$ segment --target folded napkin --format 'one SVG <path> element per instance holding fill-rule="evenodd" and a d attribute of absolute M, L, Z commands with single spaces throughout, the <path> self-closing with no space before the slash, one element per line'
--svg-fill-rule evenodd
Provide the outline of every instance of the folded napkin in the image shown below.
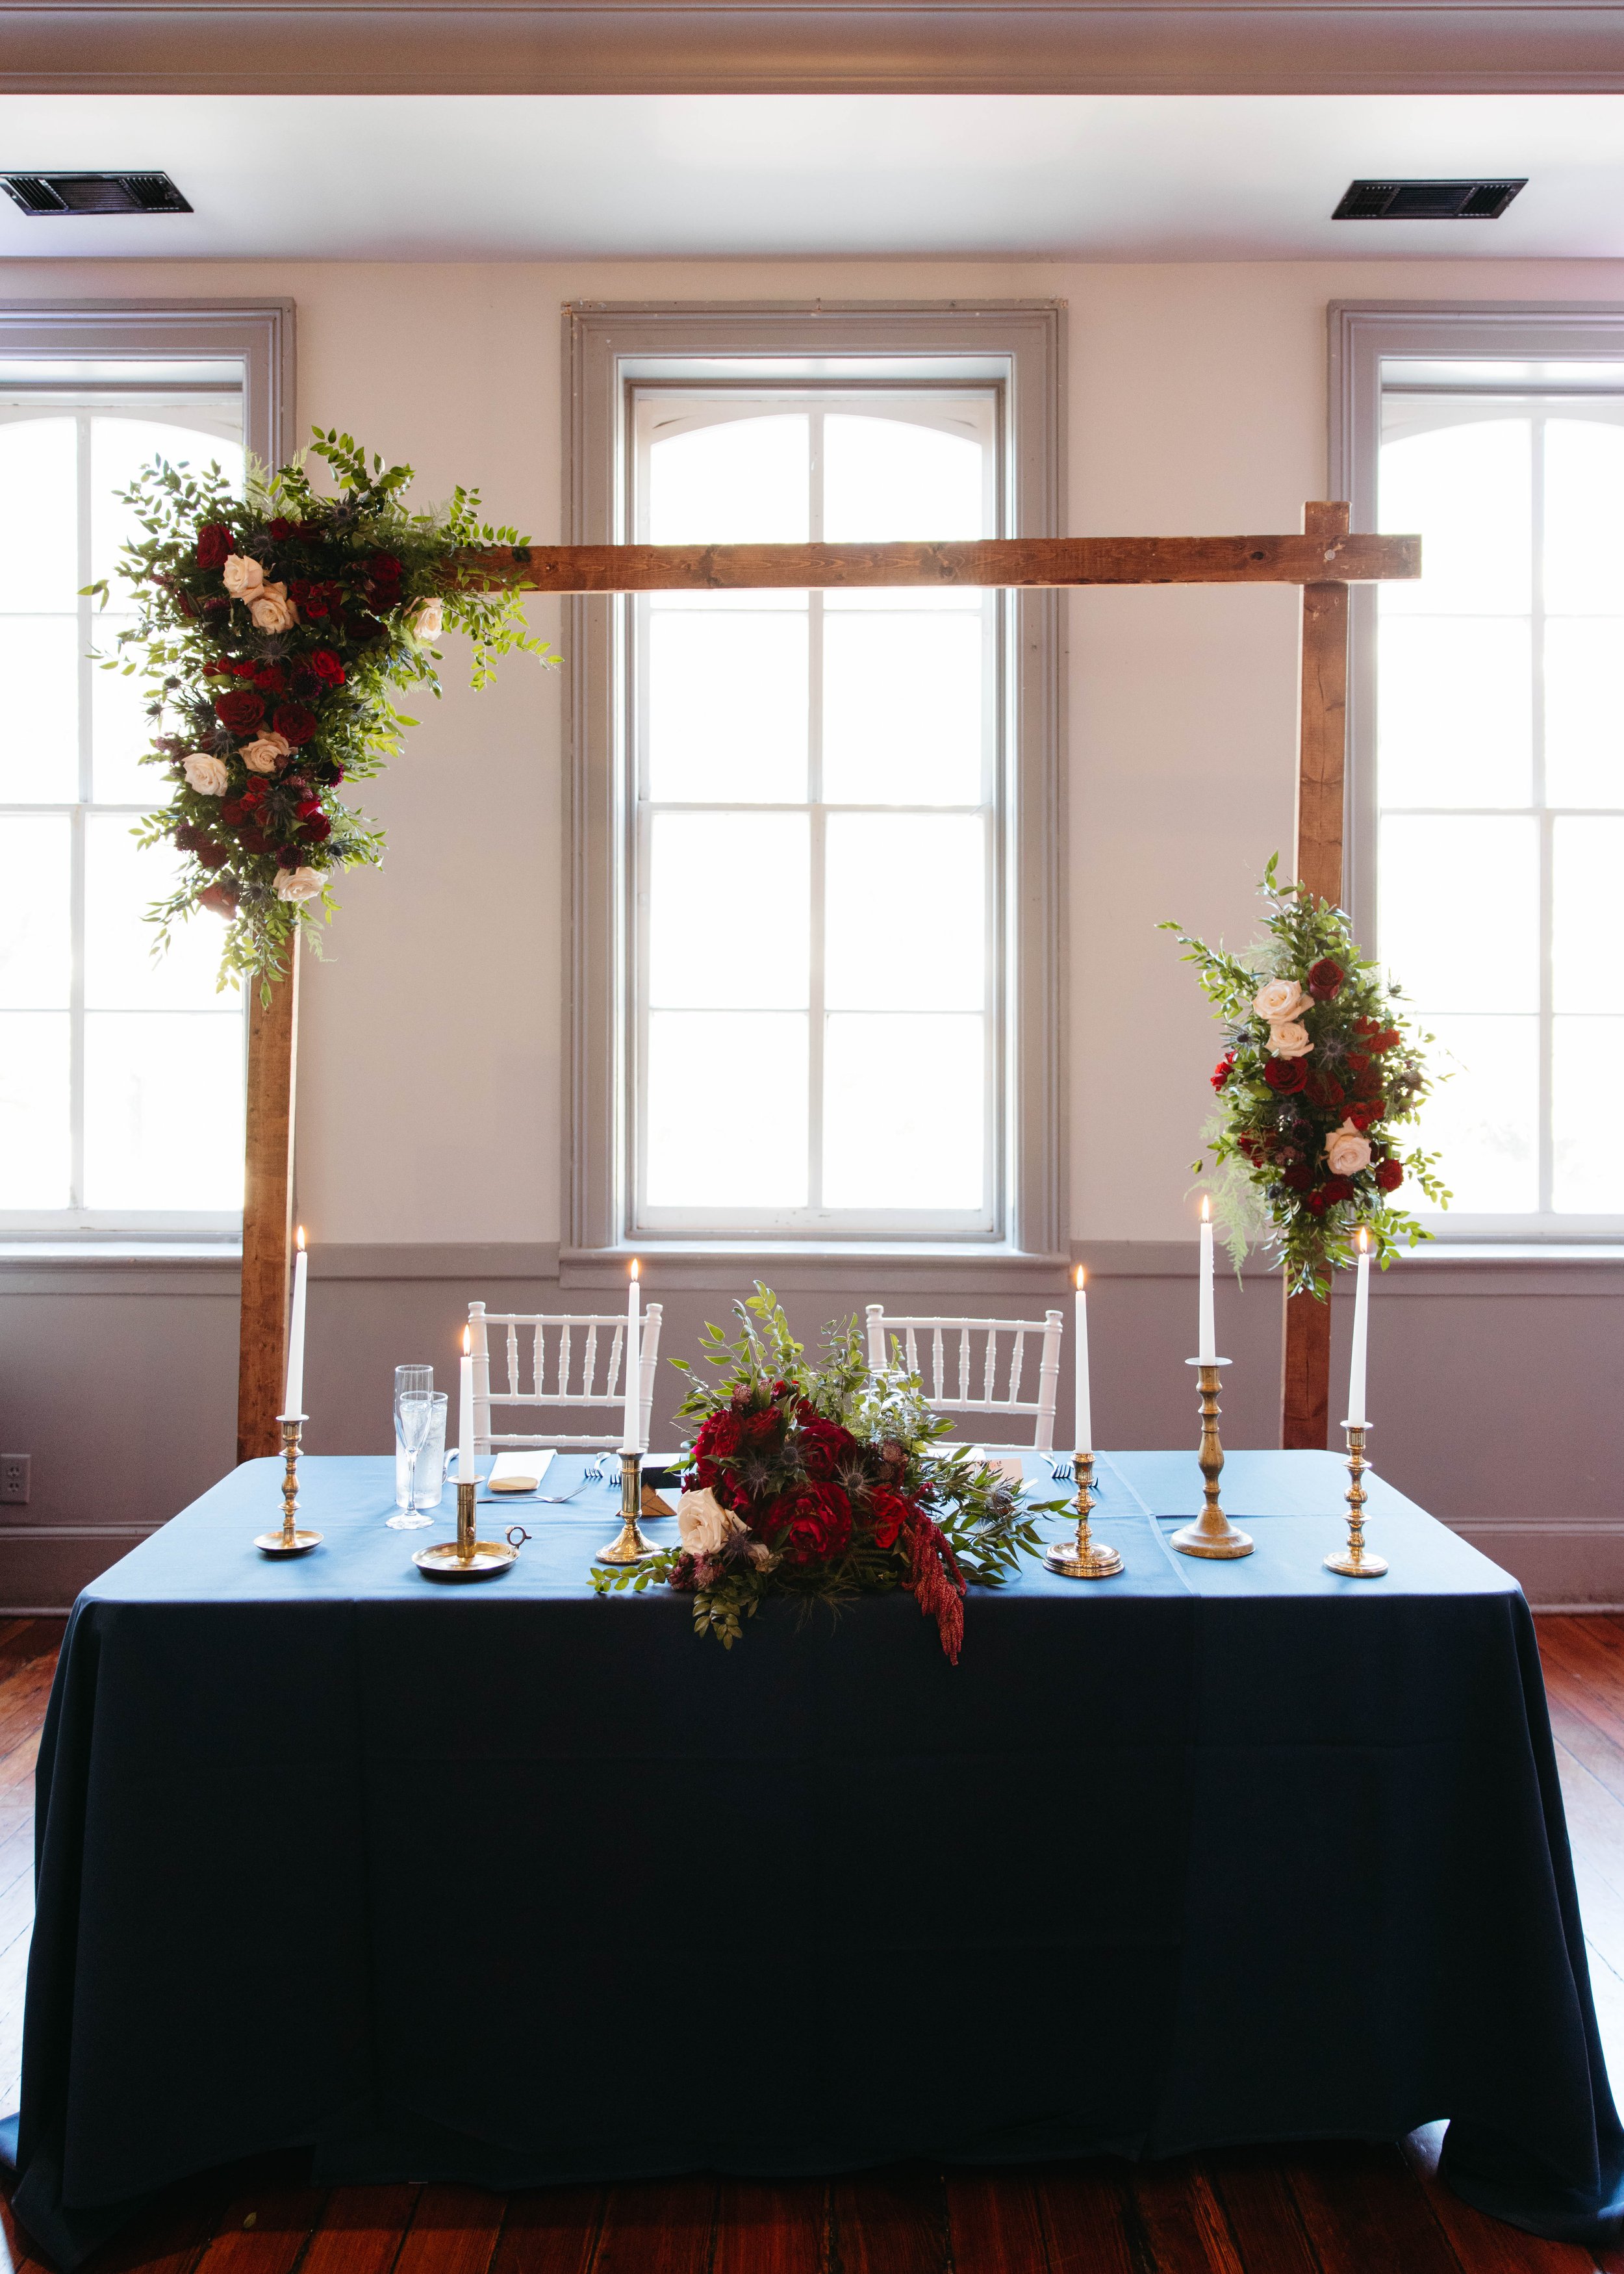
<path fill-rule="evenodd" d="M 489 1475 L 485 1480 L 488 1487 L 495 1481 L 510 1478 L 528 1480 L 531 1487 L 539 1483 L 555 1457 L 554 1449 L 543 1449 L 536 1451 L 507 1451 L 497 1456 Z"/>
<path fill-rule="evenodd" d="M 1020 1455 L 989 1452 L 981 1446 L 971 1447 L 972 1457 L 997 1474 L 1004 1482 L 1018 1490 L 1022 1487 L 1025 1478 L 1024 1462 Z"/>

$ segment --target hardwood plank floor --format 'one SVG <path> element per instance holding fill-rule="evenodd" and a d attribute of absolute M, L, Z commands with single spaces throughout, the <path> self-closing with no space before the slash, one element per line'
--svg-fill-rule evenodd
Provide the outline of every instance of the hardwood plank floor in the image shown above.
<path fill-rule="evenodd" d="M 1435 2178 L 1440 2124 L 1390 2150 L 1359 2143 L 1236 2151 L 1139 2166 L 1116 2160 L 988 2172 L 909 2165 L 818 2180 L 758 2180 L 700 2176 L 638 2184 L 540 2189 L 505 2197 L 444 2184 L 312 2189 L 297 2157 L 278 2155 L 176 2188 L 90 2261 L 85 2274 L 1624 2274 L 1624 2250 L 1600 2254 L 1539 2240 L 1472 2211 Z M 1615 2076 L 1624 2081 L 1624 1617 L 1584 1616 L 1537 1622 L 1602 2029 Z M 21 1994 L 32 1911 L 32 1773 L 63 1623 L 0 1619 L 0 2114 L 16 2108 L 20 2072 Z M 47 2265 L 0 2198 L 0 2274 L 47 2274 Z"/>

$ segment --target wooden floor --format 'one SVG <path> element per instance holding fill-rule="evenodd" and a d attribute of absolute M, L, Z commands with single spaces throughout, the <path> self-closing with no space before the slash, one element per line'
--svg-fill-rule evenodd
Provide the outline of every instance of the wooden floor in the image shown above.
<path fill-rule="evenodd" d="M 907 2165 L 824 2181 L 750 2182 L 701 2177 L 670 2182 L 538 2190 L 505 2198 L 445 2184 L 316 2190 L 301 2185 L 297 2159 L 268 2157 L 178 2189 L 90 2262 L 86 2274 L 1624 2274 L 1624 2250 L 1601 2254 L 1537 2240 L 1470 2210 L 1432 2177 L 1440 2126 L 1414 2135 L 1404 2150 L 1357 2145 L 1231 2153 L 1141 2166 L 1109 2160 L 989 2175 Z M 1624 2080 L 1624 1618 L 1590 1616 L 1538 1621 L 1598 2005 L 1615 2077 Z M 0 2114 L 17 2106 L 24 1973 L 31 1914 L 32 1773 L 61 1623 L 0 1621 Z M 0 2202 L 0 2274 L 44 2264 Z"/>

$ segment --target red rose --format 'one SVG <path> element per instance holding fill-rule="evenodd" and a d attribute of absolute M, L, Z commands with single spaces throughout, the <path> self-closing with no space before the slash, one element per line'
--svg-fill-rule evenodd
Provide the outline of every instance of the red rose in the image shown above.
<path fill-rule="evenodd" d="M 239 797 L 229 797 L 223 800 L 220 810 L 221 819 L 229 825 L 235 827 L 244 819 L 244 808 Z"/>
<path fill-rule="evenodd" d="M 737 1453 L 741 1440 L 739 1418 L 729 1412 L 712 1412 L 703 1425 L 695 1442 L 694 1453 L 696 1460 L 718 1460 L 730 1458 Z"/>
<path fill-rule="evenodd" d="M 286 678 L 282 666 L 274 663 L 257 666 L 254 671 L 254 683 L 262 693 L 281 694 L 286 690 Z"/>
<path fill-rule="evenodd" d="M 285 541 L 294 534 L 296 525 L 283 517 L 275 517 L 268 523 L 268 532 L 272 538 L 279 542 Z"/>
<path fill-rule="evenodd" d="M 218 697 L 214 704 L 215 714 L 230 732 L 238 735 L 247 734 L 262 721 L 265 712 L 265 704 L 257 693 L 241 689 Z"/>
<path fill-rule="evenodd" d="M 345 682 L 346 674 L 339 657 L 332 651 L 323 648 L 315 651 L 309 659 L 310 666 L 319 680 L 331 686 L 341 686 Z"/>
<path fill-rule="evenodd" d="M 399 585 L 403 575 L 403 565 L 397 557 L 385 553 L 377 553 L 368 557 L 365 564 L 365 568 L 372 582 L 380 586 Z"/>
<path fill-rule="evenodd" d="M 1374 1171 L 1376 1181 L 1382 1191 L 1392 1192 L 1402 1182 L 1404 1172 L 1403 1165 L 1398 1158 L 1390 1157 L 1379 1163 Z"/>
<path fill-rule="evenodd" d="M 774 1409 L 771 1407 L 763 1411 L 746 1414 L 740 1422 L 741 1441 L 744 1446 L 759 1449 L 778 1444 L 782 1434 L 783 1417 Z"/>
<path fill-rule="evenodd" d="M 332 825 L 327 817 L 318 809 L 303 819 L 302 832 L 306 840 L 313 843 L 322 843 L 331 836 Z"/>
<path fill-rule="evenodd" d="M 289 847 L 278 847 L 275 857 L 279 870 L 292 870 L 300 865 L 300 854 L 296 848 Z"/>
<path fill-rule="evenodd" d="M 1342 1085 L 1334 1075 L 1324 1070 L 1315 1070 L 1306 1074 L 1304 1086 L 1310 1101 L 1322 1107 L 1335 1108 L 1343 1103 L 1346 1094 Z"/>
<path fill-rule="evenodd" d="M 260 781 L 255 780 L 245 785 L 239 795 L 238 802 L 244 809 L 252 809 L 263 803 L 266 793 L 265 785 Z"/>
<path fill-rule="evenodd" d="M 271 849 L 267 840 L 258 828 L 244 825 L 238 832 L 239 842 L 243 849 L 253 855 L 262 855 Z"/>
<path fill-rule="evenodd" d="M 888 1486 L 879 1485 L 871 1489 L 869 1496 L 871 1523 L 876 1546 L 884 1551 L 893 1547 L 914 1513 L 912 1504 L 899 1493 Z"/>
<path fill-rule="evenodd" d="M 1211 1085 L 1216 1092 L 1223 1088 L 1235 1065 L 1235 1053 L 1231 1050 L 1220 1059 L 1210 1078 Z"/>
<path fill-rule="evenodd" d="M 1343 1177 L 1333 1177 L 1328 1178 L 1323 1189 L 1327 1205 L 1332 1205 L 1344 1201 L 1353 1197 L 1355 1188 L 1350 1179 Z"/>
<path fill-rule="evenodd" d="M 797 1442 L 808 1478 L 831 1482 L 838 1476 L 840 1458 L 856 1452 L 856 1440 L 839 1424 L 812 1415 L 805 1415 L 798 1423 Z"/>
<path fill-rule="evenodd" d="M 1366 1054 L 1350 1050 L 1345 1056 L 1346 1067 L 1356 1076 L 1363 1075 L 1368 1072 L 1371 1061 Z"/>
<path fill-rule="evenodd" d="M 238 904 L 238 894 L 235 886 L 227 883 L 216 882 L 205 886 L 197 895 L 198 904 L 223 917 L 229 917 L 236 913 Z"/>
<path fill-rule="evenodd" d="M 844 1492 L 832 1483 L 808 1483 L 775 1504 L 774 1527 L 782 1531 L 782 1548 L 788 1560 L 800 1564 L 843 1553 L 851 1541 L 852 1527 L 851 1506 Z"/>
<path fill-rule="evenodd" d="M 1298 1163 L 1288 1168 L 1284 1172 L 1283 1180 L 1289 1188 L 1298 1193 L 1307 1193 L 1312 1189 L 1313 1183 L 1313 1171 L 1307 1164 Z"/>
<path fill-rule="evenodd" d="M 1288 1096 L 1303 1090 L 1307 1080 L 1306 1069 L 1302 1059 L 1287 1059 L 1271 1056 L 1265 1061 L 1264 1073 L 1265 1080 L 1278 1095 Z"/>
<path fill-rule="evenodd" d="M 221 568 L 236 546 L 233 533 L 227 525 L 220 523 L 203 524 L 199 531 L 196 547 L 196 560 L 199 567 L 209 569 Z"/>
<path fill-rule="evenodd" d="M 317 721 L 313 713 L 304 705 L 295 703 L 278 705 L 273 719 L 273 728 L 292 746 L 297 747 L 309 741 L 316 730 Z"/>
<path fill-rule="evenodd" d="M 229 858 L 229 849 L 210 840 L 207 840 L 194 848 L 196 859 L 202 867 L 212 871 L 225 866 Z"/>
<path fill-rule="evenodd" d="M 1323 1213 L 1328 1204 L 1327 1193 L 1324 1189 L 1317 1189 L 1310 1192 L 1306 1197 L 1306 1204 L 1310 1210 L 1317 1214 Z"/>
<path fill-rule="evenodd" d="M 1307 975 L 1308 991 L 1318 1000 L 1330 1000 L 1339 992 L 1344 983 L 1346 975 L 1342 968 L 1332 959 L 1323 958 L 1312 966 Z"/>
<path fill-rule="evenodd" d="M 1380 1101 L 1373 1104 L 1368 1102 L 1357 1100 L 1347 1106 L 1347 1117 L 1358 1130 L 1366 1131 L 1381 1118 L 1381 1104 Z"/>

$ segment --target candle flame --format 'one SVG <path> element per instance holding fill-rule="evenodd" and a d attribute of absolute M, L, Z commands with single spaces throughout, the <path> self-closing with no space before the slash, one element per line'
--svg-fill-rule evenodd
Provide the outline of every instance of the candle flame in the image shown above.
<path fill-rule="evenodd" d="M 302 1251 L 305 1248 L 305 1235 L 304 1227 L 301 1224 L 297 1229 L 297 1245 L 298 1249 Z"/>
<path fill-rule="evenodd" d="M 640 1265 L 638 1260 L 634 1257 L 630 1265 L 630 1276 L 635 1281 L 640 1277 Z"/>
<path fill-rule="evenodd" d="M 1358 1246 L 1361 1253 L 1368 1252 L 1369 1245 L 1369 1238 L 1368 1230 L 1364 1226 L 1360 1226 L 1358 1232 Z"/>
<path fill-rule="evenodd" d="M 1079 1292 L 1083 1291 L 1086 1285 L 1086 1268 L 1079 1264 L 1076 1269 L 1075 1278 L 1076 1288 Z"/>
<path fill-rule="evenodd" d="M 471 1331 L 470 1328 L 465 1326 L 462 1331 L 462 1352 L 464 1357 L 471 1356 Z"/>
<path fill-rule="evenodd" d="M 1210 1198 L 1203 1196 L 1201 1206 L 1201 1216 L 1203 1223 L 1210 1222 Z"/>

